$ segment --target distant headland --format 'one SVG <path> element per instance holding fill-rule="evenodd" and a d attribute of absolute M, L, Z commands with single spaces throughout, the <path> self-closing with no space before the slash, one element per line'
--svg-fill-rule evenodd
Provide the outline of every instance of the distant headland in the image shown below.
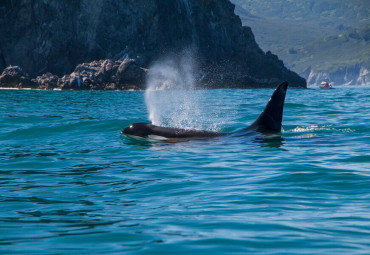
<path fill-rule="evenodd" d="M 270 52 L 263 52 L 257 44 L 250 28 L 242 25 L 240 18 L 234 12 L 235 6 L 228 0 L 175 0 L 171 1 L 153 0 L 120 1 L 108 0 L 100 0 L 92 2 L 87 0 L 67 1 L 50 0 L 46 1 L 40 0 L 13 1 L 5 0 L 0 3 L 0 35 L 0 49 L 0 87 L 5 87 L 73 90 L 109 90 L 144 89 L 146 73 L 153 63 L 164 56 L 170 55 L 176 58 L 178 53 L 190 48 L 196 65 L 194 70 L 196 83 L 199 88 L 244 88 L 275 87 L 280 81 L 287 81 L 294 87 L 306 87 L 306 80 L 286 68 L 281 60 Z"/>

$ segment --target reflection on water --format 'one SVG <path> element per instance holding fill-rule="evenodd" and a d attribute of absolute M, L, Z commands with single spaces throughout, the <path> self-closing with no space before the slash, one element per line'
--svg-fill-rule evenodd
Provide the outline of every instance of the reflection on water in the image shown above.
<path fill-rule="evenodd" d="M 176 143 L 184 143 L 189 142 L 200 141 L 204 143 L 212 143 L 222 141 L 225 143 L 232 142 L 243 142 L 241 143 L 249 142 L 257 144 L 262 147 L 280 148 L 284 143 L 285 139 L 283 138 L 281 134 L 265 134 L 257 132 L 252 131 L 244 135 L 238 134 L 231 134 L 227 136 L 215 137 L 195 138 L 173 139 L 151 139 L 126 135 L 127 136 L 122 136 L 124 143 L 129 145 L 148 146 L 159 147 L 164 146 L 168 146 L 172 145 Z"/>
<path fill-rule="evenodd" d="M 283 146 L 285 141 L 281 134 L 269 135 L 265 135 L 261 134 L 261 135 L 254 138 L 253 141 L 255 143 L 262 147 L 279 148 Z"/>

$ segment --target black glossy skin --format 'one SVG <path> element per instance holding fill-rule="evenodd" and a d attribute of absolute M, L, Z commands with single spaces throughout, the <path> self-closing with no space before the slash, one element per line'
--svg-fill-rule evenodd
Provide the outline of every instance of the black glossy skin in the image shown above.
<path fill-rule="evenodd" d="M 184 129 L 172 128 L 162 127 L 154 125 L 147 123 L 135 123 L 122 130 L 121 134 L 147 138 L 152 135 L 153 136 L 157 136 L 166 138 L 179 139 L 190 138 L 213 137 L 217 137 L 222 136 L 227 134 L 214 132 L 200 130 Z"/>
<path fill-rule="evenodd" d="M 201 130 L 172 128 L 162 127 L 146 123 L 135 123 L 126 128 L 121 131 L 121 134 L 144 138 L 148 138 L 151 136 L 156 136 L 171 139 L 193 139 L 217 137 L 235 134 L 240 135 L 246 134 L 253 130 L 264 133 L 277 133 L 281 131 L 281 127 L 285 97 L 288 85 L 288 82 L 282 82 L 275 90 L 265 108 L 253 124 L 246 128 L 236 133 L 221 133 Z"/>
<path fill-rule="evenodd" d="M 248 129 L 254 128 L 258 131 L 263 132 L 280 132 L 281 130 L 285 98 L 288 86 L 288 82 L 283 82 L 276 88 L 265 108 L 260 115 L 256 120 Z"/>

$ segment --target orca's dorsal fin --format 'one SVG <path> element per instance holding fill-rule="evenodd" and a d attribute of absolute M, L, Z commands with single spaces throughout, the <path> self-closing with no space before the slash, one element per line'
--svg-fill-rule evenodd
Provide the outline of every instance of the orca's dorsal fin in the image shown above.
<path fill-rule="evenodd" d="M 259 131 L 266 132 L 280 132 L 282 123 L 283 111 L 285 99 L 286 92 L 288 87 L 288 82 L 283 82 L 276 88 L 271 97 L 265 108 L 260 115 L 256 120 L 248 129 L 255 129 Z"/>

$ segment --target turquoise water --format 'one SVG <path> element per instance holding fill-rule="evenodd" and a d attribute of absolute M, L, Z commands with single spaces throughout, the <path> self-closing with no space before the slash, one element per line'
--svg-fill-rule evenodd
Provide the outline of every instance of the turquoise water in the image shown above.
<path fill-rule="evenodd" d="M 370 247 L 370 87 L 338 87 L 332 90 L 309 89 L 305 90 L 288 89 L 281 136 L 267 137 L 261 136 L 220 138 L 211 140 L 174 143 L 154 143 L 133 141 L 120 136 L 121 129 L 134 122 L 149 120 L 143 92 L 137 91 L 36 91 L 0 90 L 0 252 L 19 254 L 208 254 L 254 253 L 273 254 L 300 253 L 313 254 L 369 254 Z M 202 118 L 201 128 L 223 131 L 233 131 L 244 127 L 258 117 L 273 90 L 225 90 L 193 91 L 194 97 L 198 98 L 196 116 L 187 113 L 190 119 Z M 168 123 L 176 118 L 169 116 Z"/>

